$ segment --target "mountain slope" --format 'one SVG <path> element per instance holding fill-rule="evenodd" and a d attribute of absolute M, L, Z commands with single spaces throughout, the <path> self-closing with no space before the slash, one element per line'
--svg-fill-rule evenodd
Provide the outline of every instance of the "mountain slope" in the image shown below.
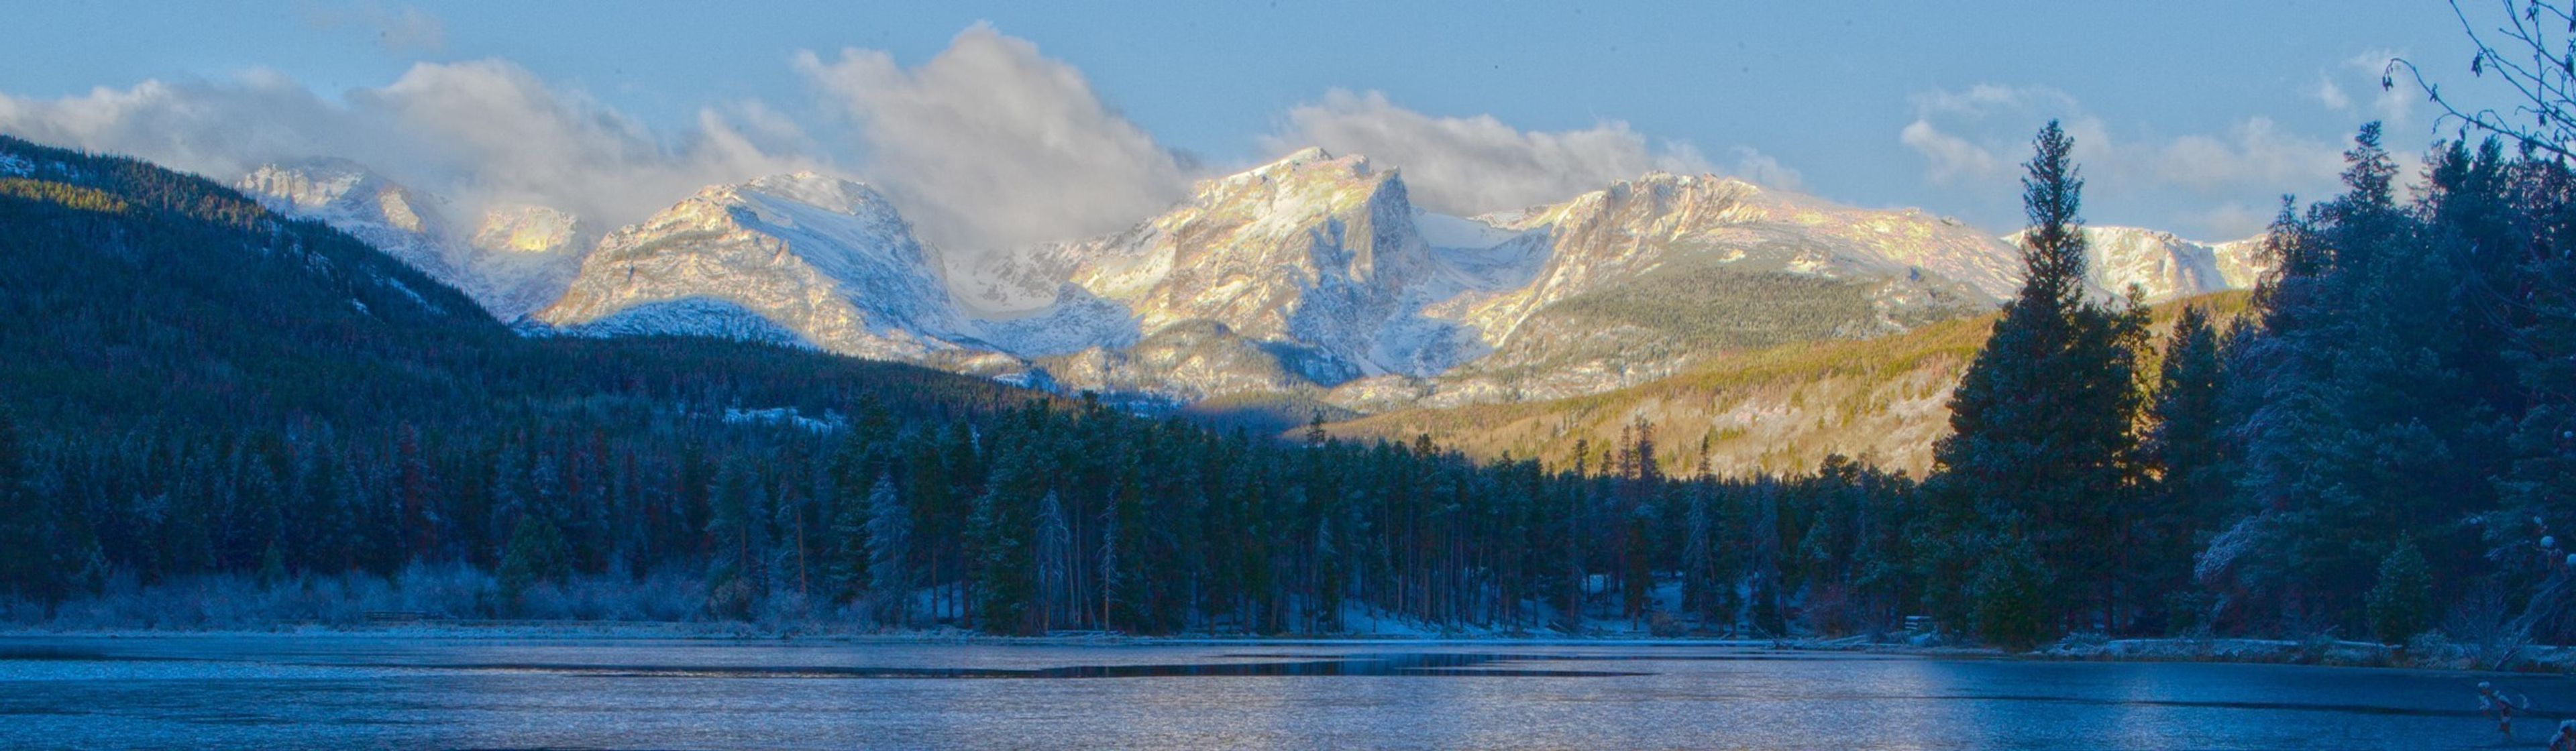
<path fill-rule="evenodd" d="M 1517 241 L 1542 245 L 1541 261 L 1525 284 L 1460 301 L 1453 308 L 1496 349 L 1493 355 L 1446 374 L 1432 385 L 1426 403 L 1448 405 L 1572 396 L 1642 383 L 1726 352 L 1796 341 L 1869 337 L 1984 310 L 2015 283 L 2007 271 L 2016 261 L 2010 248 L 1961 224 L 1916 212 L 1855 209 L 1725 178 L 1656 173 L 1550 206 L 1480 218 L 1488 226 L 1527 233 Z"/>
<path fill-rule="evenodd" d="M 1616 445 L 1621 432 L 1641 418 L 1655 425 L 1664 466 L 1684 470 L 1699 468 L 1704 444 L 1711 467 L 1720 475 L 1808 472 L 1830 452 L 1861 458 L 1878 466 L 1923 474 L 1929 467 L 1931 445 L 1948 431 L 1948 396 L 1993 325 L 1994 315 L 1937 322 L 1906 332 L 1867 340 L 1794 343 L 1707 362 L 1676 375 L 1605 393 L 1544 401 L 1401 410 L 1334 423 L 1327 428 L 1336 436 L 1405 440 L 1425 434 L 1440 445 L 1481 458 L 1538 457 L 1557 464 L 1569 463 L 1579 442 L 1596 450 Z M 2158 343 L 2181 305 L 2202 305 L 2224 318 L 2243 311 L 2248 293 L 2227 292 L 2160 304 L 2153 309 Z"/>
<path fill-rule="evenodd" d="M 127 159 L 86 155 L 0 136 L 0 269 L 0 397 L 28 424 L 83 430 L 241 428 L 314 430 L 316 425 L 378 429 L 401 424 L 451 427 L 460 435 L 498 432 L 504 417 L 563 413 L 631 428 L 651 415 L 680 420 L 692 405 L 844 409 L 866 392 L 901 412 L 949 414 L 1039 396 L 984 380 L 918 368 L 726 342 L 659 337 L 614 341 L 522 337 L 478 310 L 474 301 L 410 265 L 322 222 L 289 218 L 217 183 Z"/>
<path fill-rule="evenodd" d="M 495 207 L 466 230 L 439 215 L 437 201 L 344 161 L 265 167 L 240 183 L 275 208 L 337 225 L 470 295 L 494 312 L 582 336 L 698 334 L 816 348 L 837 354 L 922 364 L 1059 389 L 1104 391 L 1132 403 L 1281 402 L 1363 411 L 1554 399 L 1609 391 L 1672 376 L 1714 359 L 1796 342 L 1873 338 L 1988 310 L 2018 283 L 2013 243 L 1920 211 L 1860 209 L 1719 177 L 1651 174 L 1551 205 L 1470 218 L 1414 208 L 1399 171 L 1311 148 L 1248 171 L 1199 183 L 1188 200 L 1121 233 L 994 256 L 952 274 L 950 258 L 918 241 L 894 207 L 869 187 L 804 172 L 708 188 L 644 222 L 612 232 L 584 255 L 579 219 L 539 207 Z M 2140 284 L 2152 300 L 2239 286 L 2256 272 L 2243 243 L 2209 246 L 2142 229 L 2091 228 L 2103 288 Z"/>
<path fill-rule="evenodd" d="M 497 318 L 509 322 L 541 307 L 560 295 L 585 248 L 582 225 L 576 217 L 549 208 L 521 205 L 492 207 L 470 225 L 457 224 L 440 209 L 443 200 L 400 184 L 362 166 L 345 160 L 319 159 L 259 167 L 233 185 L 278 213 L 320 221 L 355 236 L 440 281 L 463 290 Z"/>
<path fill-rule="evenodd" d="M 1072 355 L 1074 348 L 1121 349 L 1165 334 L 1244 352 L 1225 367 L 1202 371 L 1152 369 L 1153 356 L 1134 360 L 1143 370 L 1114 380 L 1195 399 L 1232 390 L 1245 378 L 1273 383 L 1268 371 L 1284 371 L 1305 384 L 1329 385 L 1371 375 L 1436 373 L 1482 352 L 1457 326 L 1419 314 L 1449 281 L 1419 230 L 1399 173 L 1375 169 L 1362 157 L 1339 157 L 1311 148 L 1251 171 L 1201 183 L 1188 201 L 1123 233 L 997 258 L 970 290 L 970 301 L 987 310 L 1045 301 L 1035 320 L 1068 321 L 1067 311 L 1088 311 L 1073 324 L 1091 327 L 1078 333 L 1055 332 L 1045 342 L 1024 334 L 996 336 L 996 343 L 1029 357 Z M 1089 385 L 1091 369 L 1056 374 L 1068 383 Z"/>
<path fill-rule="evenodd" d="M 1723 351 L 1810 339 L 1866 337 L 1975 312 L 2009 291 L 2014 254 L 1996 238 L 1919 212 L 1867 212 L 1715 177 L 1651 175 L 1550 206 L 1477 218 L 1444 216 L 1411 207 L 1398 171 L 1376 169 L 1365 159 L 1308 149 L 1250 171 L 1202 183 L 1185 203 L 1119 234 L 996 257 L 965 276 L 960 296 L 987 315 L 989 342 L 1044 363 L 1060 383 L 1086 388 L 1139 389 L 1189 401 L 1248 391 L 1331 395 L 1331 403 L 1366 410 L 1429 399 L 1438 404 L 1586 394 L 1649 380 Z M 1138 342 L 1157 342 L 1155 355 L 1128 357 Z"/>
<path fill-rule="evenodd" d="M 473 387 L 450 376 L 456 357 L 477 348 L 510 347 L 516 339 L 455 290 L 356 239 L 316 222 L 289 220 L 215 183 L 128 160 L 89 156 L 0 137 L 0 151 L 32 167 L 0 199 L 0 278 L 0 376 L 18 402 L 37 410 L 99 415 L 157 414 L 180 419 L 218 419 L 237 411 L 343 413 L 368 403 L 467 399 Z"/>

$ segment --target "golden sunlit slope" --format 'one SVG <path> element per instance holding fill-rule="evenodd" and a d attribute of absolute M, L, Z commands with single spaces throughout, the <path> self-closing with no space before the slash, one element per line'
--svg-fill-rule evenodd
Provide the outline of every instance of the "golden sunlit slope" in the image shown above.
<path fill-rule="evenodd" d="M 1587 441 L 1595 454 L 1617 443 L 1624 429 L 1641 417 L 1656 426 L 1657 454 L 1669 471 L 1696 469 L 1705 440 L 1712 468 L 1721 475 L 1811 470 L 1826 454 L 1839 453 L 1920 475 L 1930 466 L 1932 444 L 1948 431 L 1947 397 L 1997 318 L 1993 314 L 1925 325 L 1904 333 L 1866 340 L 1798 343 L 1722 357 L 1679 375 L 1603 394 L 1546 401 L 1396 411 L 1329 425 L 1333 435 L 1407 440 L 1426 433 L 1439 445 L 1482 458 L 1539 456 L 1554 466 L 1569 463 L 1578 441 Z M 2160 347 L 2182 305 L 2201 305 L 2224 320 L 2245 310 L 2250 293 L 2229 291 L 2153 306 L 2155 342 Z M 2154 352 L 2141 372 L 2153 373 Z"/>

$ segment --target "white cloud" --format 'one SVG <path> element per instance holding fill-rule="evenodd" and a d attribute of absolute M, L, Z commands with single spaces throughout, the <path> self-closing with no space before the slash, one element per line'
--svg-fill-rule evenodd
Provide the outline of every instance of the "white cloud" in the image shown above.
<path fill-rule="evenodd" d="M 2257 116 L 2240 121 L 2226 133 L 2214 135 L 2187 135 L 2164 144 L 2155 162 L 2155 176 L 2179 185 L 2202 191 L 2218 191 L 2241 185 L 2296 185 L 2339 173 L 2343 165 L 2340 150 L 2335 144 L 2286 133 L 2269 118 Z"/>
<path fill-rule="evenodd" d="M 2236 201 L 2230 201 L 2187 217 L 2186 221 L 2201 231 L 2200 239 L 2215 242 L 2223 242 L 2259 236 L 2265 232 L 2278 210 L 2279 204 L 2259 205 Z"/>
<path fill-rule="evenodd" d="M 2060 112 L 2078 110 L 2075 100 L 2064 92 L 2046 87 L 2013 87 L 1994 84 L 1979 84 L 1962 91 L 1939 90 L 1915 94 L 1911 99 L 1918 117 L 1956 116 L 1983 117 L 2006 112 L 2048 111 Z"/>
<path fill-rule="evenodd" d="M 506 59 L 416 64 L 391 83 L 325 96 L 282 74 L 260 70 L 222 81 L 161 80 L 47 100 L 0 95 L 0 132 L 92 150 L 119 152 L 228 181 L 262 164 L 318 157 L 346 158 L 457 204 L 446 214 L 464 220 L 488 204 L 533 203 L 570 211 L 603 228 L 636 222 L 704 187 L 803 168 L 861 174 L 895 199 L 926 240 L 968 254 L 1113 232 L 1168 207 L 1204 172 L 1191 159 L 1172 152 L 1104 101 L 1078 69 L 980 23 L 959 33 L 943 52 L 908 68 L 883 52 L 849 48 L 830 58 L 808 51 L 792 67 L 814 85 L 829 115 L 807 122 L 754 100 L 703 108 L 685 127 L 654 129 L 578 90 L 551 84 Z M 1281 152 L 1313 144 L 1403 169 L 1417 201 L 1430 208 L 1465 214 L 1554 202 L 1652 171 L 1707 173 L 1718 168 L 1690 144 L 1655 141 L 1616 120 L 1565 131 L 1524 131 L 1490 116 L 1438 118 L 1394 105 L 1383 94 L 1336 91 L 1290 110 L 1261 145 Z M 1768 185 L 1796 190 L 1801 172 L 1754 148 L 1734 147 L 1726 171 Z M 309 10 L 317 25 L 403 18 L 372 3 Z"/>
<path fill-rule="evenodd" d="M 2086 114 L 2072 96 L 2048 87 L 2010 87 L 1982 84 L 1960 92 L 1940 91 L 1921 93 L 1911 97 L 1916 118 L 1898 133 L 1900 142 L 1927 158 L 1927 177 L 1937 184 L 1978 184 L 2016 179 L 2036 125 L 2054 118 L 2076 143 L 2074 156 L 2082 165 L 2101 161 L 2115 149 L 2104 121 Z M 1998 123 L 2027 123 L 2029 129 L 2014 134 L 1991 126 Z"/>
<path fill-rule="evenodd" d="M 45 143 L 132 155 L 226 180 L 265 160 L 346 152 L 363 146 L 357 114 L 325 102 L 302 86 L 273 72 L 255 71 L 234 82 L 218 84 L 149 80 L 127 89 L 95 88 L 89 94 L 50 100 L 19 99 L 0 93 L 0 131 Z"/>
<path fill-rule="evenodd" d="M 1738 158 L 1730 170 L 1733 174 L 1756 183 L 1776 188 L 1795 191 L 1803 188 L 1803 174 L 1799 171 L 1784 165 L 1777 159 L 1751 147 L 1737 146 L 1730 151 Z"/>
<path fill-rule="evenodd" d="M 130 89 L 97 89 L 86 95 L 39 101 L 0 95 L 0 131 L 44 142 L 127 154 L 227 181 L 263 163 L 315 157 L 342 157 L 367 165 L 403 182 L 455 200 L 469 212 L 488 202 L 525 202 L 553 206 L 611 226 L 638 220 L 703 186 L 814 166 L 813 161 L 763 146 L 786 138 L 776 122 L 761 121 L 748 133 L 714 110 L 702 112 L 695 129 L 665 138 L 578 93 L 551 88 L 514 63 L 489 60 L 449 64 L 418 64 L 388 86 L 350 91 L 334 104 L 278 73 L 255 72 L 230 83 L 146 81 Z"/>
<path fill-rule="evenodd" d="M 1265 148 L 1278 153 L 1314 145 L 1338 154 L 1365 154 L 1375 163 L 1400 167 L 1415 202 L 1437 211 L 1471 214 L 1558 201 L 1651 171 L 1698 173 L 1714 170 L 1694 147 L 1678 143 L 1653 144 L 1623 122 L 1609 121 L 1588 129 L 1550 132 L 1521 131 L 1490 116 L 1463 118 L 1431 116 L 1396 106 L 1380 92 L 1356 93 L 1335 89 L 1320 101 L 1290 109 L 1280 132 L 1262 138 Z M 1795 178 L 1796 174 L 1757 154 L 1753 166 L 1769 168 L 1768 178 Z"/>
<path fill-rule="evenodd" d="M 2330 110 L 2343 111 L 2351 108 L 2352 101 L 2339 84 L 2330 75 L 2320 74 L 2318 85 L 2313 95 Z"/>
<path fill-rule="evenodd" d="M 916 68 L 902 68 L 885 52 L 847 48 L 832 62 L 807 51 L 795 63 L 855 119 L 868 154 L 865 172 L 884 185 L 928 238 L 962 249 L 997 249 L 1113 231 L 1160 210 L 1184 194 L 1190 178 L 1183 162 L 1101 101 L 1080 72 L 1064 62 L 1042 56 L 1035 45 L 980 24 L 959 33 L 946 50 Z"/>
<path fill-rule="evenodd" d="M 2008 174 L 2012 164 L 1983 146 L 1943 131 L 1926 120 L 1918 119 L 1905 127 L 1900 133 L 1900 141 L 1924 156 L 1929 161 L 1927 178 L 1937 184 L 1990 180 L 1998 175 Z"/>
<path fill-rule="evenodd" d="M 2226 239 L 2258 228 L 2270 215 L 2247 207 L 2268 206 L 2284 192 L 2322 197 L 2336 191 L 2343 143 L 2292 133 L 2267 116 L 2244 117 L 2221 132 L 2150 138 L 2118 135 L 2107 121 L 2086 111 L 2074 97 L 2049 88 L 1982 85 L 1963 91 L 1933 91 L 1913 98 L 1915 119 L 1897 133 L 1900 142 L 1923 157 L 1925 180 L 1939 186 L 1960 186 L 1982 216 L 2018 219 L 2014 207 L 2022 161 L 2030 152 L 2030 135 L 2045 121 L 2056 118 L 2076 143 L 2074 158 L 2087 181 L 2088 216 L 2108 216 L 2113 223 L 2182 222 L 2171 229 Z"/>

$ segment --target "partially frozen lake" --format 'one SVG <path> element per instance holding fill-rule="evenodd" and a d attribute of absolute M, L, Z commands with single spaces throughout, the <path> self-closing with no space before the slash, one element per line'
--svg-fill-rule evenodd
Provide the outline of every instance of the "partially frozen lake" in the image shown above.
<path fill-rule="evenodd" d="M 1080 645 L 610 639 L 426 639 L 330 635 L 0 638 L 0 747 L 13 748 L 1009 748 L 1457 748 L 2112 749 L 2459 748 L 2495 745 L 2492 725 L 2474 713 L 2473 673 L 2256 665 L 2065 663 L 1780 652 L 1741 646 L 1471 642 Z M 2535 749 L 2558 718 L 2576 710 L 2576 684 L 2551 676 L 2483 676 L 2531 696 L 2534 712 L 2517 722 L 2518 735 Z"/>

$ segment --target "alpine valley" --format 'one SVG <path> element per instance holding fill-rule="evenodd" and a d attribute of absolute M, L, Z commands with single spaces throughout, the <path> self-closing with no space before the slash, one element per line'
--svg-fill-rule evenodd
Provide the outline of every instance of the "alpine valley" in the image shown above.
<path fill-rule="evenodd" d="M 274 210 L 331 224 L 464 293 L 527 336 L 705 335 L 785 344 L 862 358 L 913 363 L 1068 394 L 1090 392 L 1142 411 L 1185 411 L 1274 432 L 1319 416 L 1338 422 L 1387 413 L 1566 400 L 1645 386 L 1778 348 L 1824 346 L 1905 333 L 1990 312 L 2020 285 L 2018 242 L 1914 209 L 1868 210 L 1722 176 L 1651 173 L 1551 204 L 1477 216 L 1450 216 L 1414 206 L 1399 167 L 1309 148 L 1253 169 L 1200 182 L 1184 200 L 1115 234 L 984 253 L 936 247 L 920 239 L 892 202 L 868 185 L 806 171 L 708 187 L 639 223 L 602 232 L 585 219 L 543 206 L 507 205 L 464 210 L 345 160 L 263 165 L 234 184 Z M 2093 294 L 2160 302 L 2251 286 L 2260 273 L 2253 240 L 2205 244 L 2144 228 L 2090 227 Z M 1946 382 L 1922 385 L 1921 429 L 1937 429 Z"/>

